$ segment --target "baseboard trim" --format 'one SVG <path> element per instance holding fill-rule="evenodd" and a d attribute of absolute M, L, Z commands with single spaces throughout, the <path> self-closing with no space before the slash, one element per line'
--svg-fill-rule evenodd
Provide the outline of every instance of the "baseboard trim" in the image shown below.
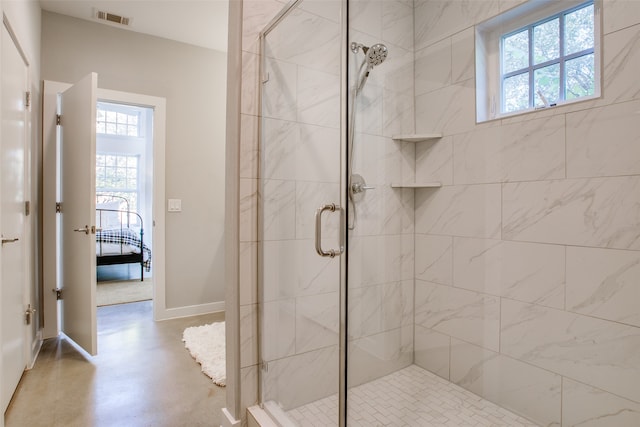
<path fill-rule="evenodd" d="M 181 307 L 164 309 L 157 312 L 156 320 L 165 320 L 199 315 L 225 311 L 225 301 L 220 301 L 211 303 Z"/>
<path fill-rule="evenodd" d="M 237 420 L 231 415 L 227 409 L 228 408 L 222 408 L 223 417 L 223 421 L 221 427 L 237 427 L 241 425 L 241 420 Z"/>
<path fill-rule="evenodd" d="M 36 362 L 43 344 L 43 330 L 39 328 L 36 334 L 36 338 L 31 346 L 31 359 L 28 364 L 26 368 L 27 370 L 31 370 L 34 366 Z"/>

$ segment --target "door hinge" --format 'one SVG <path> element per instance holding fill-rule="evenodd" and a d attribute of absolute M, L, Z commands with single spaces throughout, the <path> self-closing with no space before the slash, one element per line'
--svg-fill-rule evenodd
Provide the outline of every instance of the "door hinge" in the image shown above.
<path fill-rule="evenodd" d="M 25 201 L 25 216 L 29 216 L 30 214 L 30 201 Z"/>
<path fill-rule="evenodd" d="M 57 202 L 56 205 L 56 213 L 61 213 L 62 211 L 62 204 L 61 202 Z"/>
<path fill-rule="evenodd" d="M 268 372 L 269 366 L 268 362 L 264 361 L 261 361 L 260 364 L 260 366 L 263 372 Z"/>
<path fill-rule="evenodd" d="M 25 96 L 25 105 L 28 109 L 30 107 L 31 103 L 31 93 L 30 91 L 26 91 Z"/>
<path fill-rule="evenodd" d="M 63 290 L 59 288 L 56 288 L 52 290 L 56 295 L 56 299 L 58 300 L 62 300 L 63 298 Z"/>
<path fill-rule="evenodd" d="M 28 306 L 28 307 L 25 312 L 25 319 L 26 325 L 30 325 L 32 320 L 32 318 L 36 311 L 36 309 L 31 307 L 30 303 Z"/>
<path fill-rule="evenodd" d="M 62 115 L 58 114 L 56 116 L 56 125 L 61 125 L 61 116 Z"/>

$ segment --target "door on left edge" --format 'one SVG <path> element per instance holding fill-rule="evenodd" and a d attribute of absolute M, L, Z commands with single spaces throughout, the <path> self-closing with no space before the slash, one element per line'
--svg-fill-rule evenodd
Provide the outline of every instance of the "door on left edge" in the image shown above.
<path fill-rule="evenodd" d="M 26 199 L 28 191 L 27 163 L 29 159 L 27 144 L 28 140 L 26 94 L 28 87 L 28 66 L 6 25 L 2 25 L 1 64 L 2 86 L 2 127 L 0 143 L 0 220 L 2 243 L 0 251 L 1 272 L 1 300 L 2 349 L 1 396 L 2 414 L 6 411 L 27 364 L 27 352 L 28 332 L 26 318 L 27 270 L 26 213 Z"/>

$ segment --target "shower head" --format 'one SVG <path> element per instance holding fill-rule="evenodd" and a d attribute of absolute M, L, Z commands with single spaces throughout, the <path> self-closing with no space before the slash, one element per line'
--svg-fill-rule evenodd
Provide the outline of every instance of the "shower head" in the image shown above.
<path fill-rule="evenodd" d="M 360 49 L 365 55 L 365 62 L 367 63 L 369 70 L 375 66 L 382 64 L 385 60 L 388 54 L 388 49 L 384 44 L 378 43 L 370 47 L 364 45 L 356 42 L 351 42 L 351 51 L 356 54 Z"/>
<path fill-rule="evenodd" d="M 370 68 L 372 68 L 383 63 L 387 57 L 388 53 L 387 47 L 383 44 L 378 43 L 374 45 L 369 48 L 363 46 L 362 49 L 366 56 L 366 60 Z"/>

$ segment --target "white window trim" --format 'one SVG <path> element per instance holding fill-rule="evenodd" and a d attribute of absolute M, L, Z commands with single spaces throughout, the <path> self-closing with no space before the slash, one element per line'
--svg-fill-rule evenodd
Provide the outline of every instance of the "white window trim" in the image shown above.
<path fill-rule="evenodd" d="M 501 113 L 502 93 L 502 86 L 500 54 L 502 36 L 532 24 L 543 21 L 549 17 L 584 4 L 586 0 L 552 0 L 548 1 L 530 0 L 525 3 L 507 11 L 476 26 L 476 114 L 477 122 L 481 122 L 529 113 L 540 109 L 535 107 L 506 113 Z M 587 101 L 601 97 L 602 77 L 602 0 L 594 0 L 594 50 L 595 80 L 594 95 L 559 101 L 550 109 L 564 105 Z"/>

